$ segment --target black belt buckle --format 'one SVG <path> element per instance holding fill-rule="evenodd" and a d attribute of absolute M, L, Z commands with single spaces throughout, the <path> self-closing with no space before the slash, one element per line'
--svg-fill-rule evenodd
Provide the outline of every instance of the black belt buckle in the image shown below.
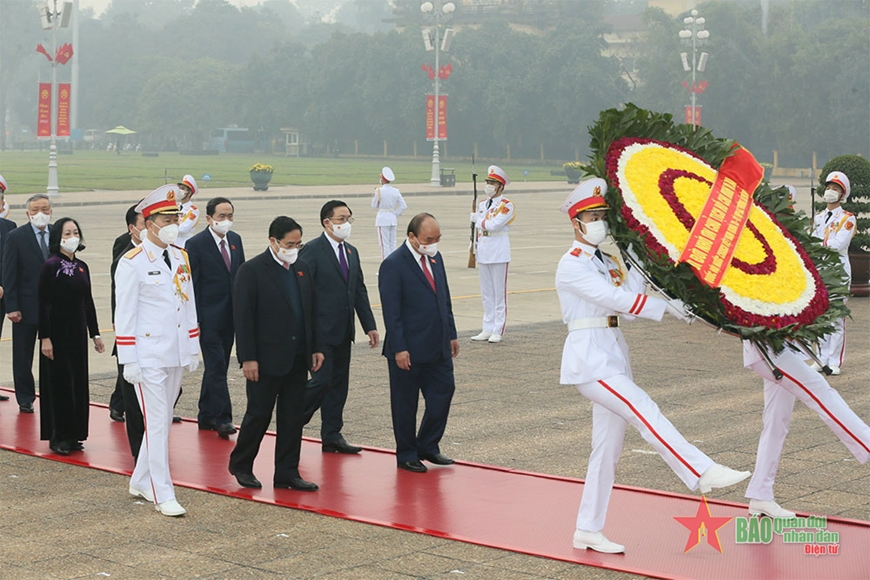
<path fill-rule="evenodd" d="M 618 316 L 614 315 L 612 315 L 607 317 L 607 327 L 611 328 L 615 328 L 619 327 L 619 320 Z"/>

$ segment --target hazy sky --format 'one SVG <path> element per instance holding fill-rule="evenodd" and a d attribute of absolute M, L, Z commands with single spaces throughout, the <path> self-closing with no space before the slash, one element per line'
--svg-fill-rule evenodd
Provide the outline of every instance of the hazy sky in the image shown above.
<path fill-rule="evenodd" d="M 99 15 L 106 9 L 111 2 L 111 0 L 79 0 L 79 4 L 80 8 L 93 8 L 96 14 Z M 261 0 L 229 0 L 230 3 L 239 6 L 249 6 L 258 4 Z"/>

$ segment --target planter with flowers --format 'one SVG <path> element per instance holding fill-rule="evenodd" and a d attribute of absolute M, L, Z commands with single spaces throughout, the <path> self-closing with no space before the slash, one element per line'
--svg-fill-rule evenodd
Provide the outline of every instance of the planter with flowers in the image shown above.
<path fill-rule="evenodd" d="M 249 168 L 250 177 L 253 183 L 253 189 L 256 191 L 267 191 L 274 171 L 273 166 L 266 164 L 256 163 Z"/>
<path fill-rule="evenodd" d="M 579 162 L 570 162 L 562 164 L 565 171 L 567 178 L 567 182 L 570 184 L 578 184 L 583 173 L 583 164 Z"/>

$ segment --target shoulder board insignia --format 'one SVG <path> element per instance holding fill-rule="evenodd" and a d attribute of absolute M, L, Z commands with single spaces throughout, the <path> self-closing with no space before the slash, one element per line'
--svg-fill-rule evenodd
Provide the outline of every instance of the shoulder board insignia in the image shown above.
<path fill-rule="evenodd" d="M 847 211 L 844 210 L 843 213 L 845 216 L 849 216 L 850 217 L 854 216 L 854 213 Z"/>
<path fill-rule="evenodd" d="M 128 251 L 123 257 L 126 259 L 131 259 L 141 252 L 142 250 L 142 246 L 138 246 Z"/>
<path fill-rule="evenodd" d="M 579 257 L 583 252 L 584 251 L 580 248 L 573 248 L 570 252 L 571 256 Z"/>

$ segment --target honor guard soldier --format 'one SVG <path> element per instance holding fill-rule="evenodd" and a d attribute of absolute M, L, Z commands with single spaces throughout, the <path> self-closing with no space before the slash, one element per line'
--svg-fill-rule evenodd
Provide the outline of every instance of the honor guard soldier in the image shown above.
<path fill-rule="evenodd" d="M 124 366 L 124 378 L 135 386 L 138 400 L 145 420 L 145 435 L 131 479 L 129 490 L 132 495 L 154 502 L 158 511 L 167 516 L 181 516 L 186 511 L 176 500 L 169 468 L 168 444 L 174 404 L 178 396 L 185 368 L 193 372 L 199 367 L 199 336 L 193 282 L 186 252 L 174 244 L 178 236 L 179 208 L 176 200 L 180 189 L 175 185 L 165 185 L 153 191 L 135 207 L 145 218 L 147 234 L 142 237 L 141 244 L 128 252 L 120 259 L 115 273 L 116 293 L 115 321 L 118 362 Z"/>
<path fill-rule="evenodd" d="M 188 239 L 194 235 L 194 231 L 199 219 L 199 209 L 192 203 L 192 198 L 198 191 L 196 180 L 190 175 L 185 175 L 181 182 L 177 184 L 182 193 L 182 197 L 180 205 L 180 216 L 178 238 L 176 244 L 183 249 Z"/>
<path fill-rule="evenodd" d="M 506 327 L 506 287 L 508 268 L 511 257 L 510 252 L 509 227 L 515 218 L 514 204 L 503 195 L 504 188 L 510 184 L 510 180 L 504 171 L 493 164 L 488 169 L 485 191 L 486 199 L 479 204 L 477 211 L 471 214 L 471 221 L 475 226 L 475 256 L 478 267 L 481 293 L 484 311 L 482 327 L 482 332 L 472 338 L 473 341 L 501 342 Z"/>
<path fill-rule="evenodd" d="M 750 472 L 738 472 L 717 464 L 685 439 L 663 415 L 654 401 L 633 380 L 626 343 L 620 327 L 620 320 L 631 320 L 637 317 L 660 320 L 666 309 L 677 318 L 688 320 L 683 304 L 678 300 L 668 301 L 646 295 L 643 276 L 635 270 L 625 272 L 615 259 L 601 252 L 598 247 L 609 234 L 605 220 L 608 206 L 604 198 L 607 186 L 603 179 L 594 178 L 580 184 L 560 207 L 570 218 L 576 236 L 572 247 L 560 260 L 556 274 L 556 288 L 568 334 L 563 350 L 560 383 L 574 387 L 593 403 L 592 448 L 573 540 L 573 547 L 608 553 L 623 553 L 625 547 L 607 539 L 602 532 L 627 425 L 632 424 L 689 489 L 704 492 L 735 484 L 749 476 Z"/>
<path fill-rule="evenodd" d="M 843 209 L 841 204 L 848 199 L 851 190 L 849 178 L 843 172 L 835 171 L 829 174 L 825 181 L 824 201 L 828 204 L 826 210 L 815 215 L 813 236 L 823 240 L 823 245 L 838 252 L 849 279 L 848 284 L 851 284 L 851 267 L 848 254 L 849 245 L 856 231 L 856 217 L 851 213 Z M 813 368 L 829 375 L 840 375 L 845 353 L 845 318 L 836 320 L 834 332 L 820 341 L 820 359 L 822 366 L 814 363 Z"/>
<path fill-rule="evenodd" d="M 376 189 L 372 199 L 371 207 L 378 210 L 375 224 L 378 231 L 379 244 L 382 260 L 396 249 L 396 236 L 397 218 L 408 208 L 399 190 L 391 184 L 396 178 L 390 167 L 383 167 L 380 176 L 380 186 Z"/>
<path fill-rule="evenodd" d="M 9 186 L 1 174 L 0 176 L 0 218 L 4 219 L 8 217 L 10 210 L 9 206 L 4 197 L 6 191 Z"/>

